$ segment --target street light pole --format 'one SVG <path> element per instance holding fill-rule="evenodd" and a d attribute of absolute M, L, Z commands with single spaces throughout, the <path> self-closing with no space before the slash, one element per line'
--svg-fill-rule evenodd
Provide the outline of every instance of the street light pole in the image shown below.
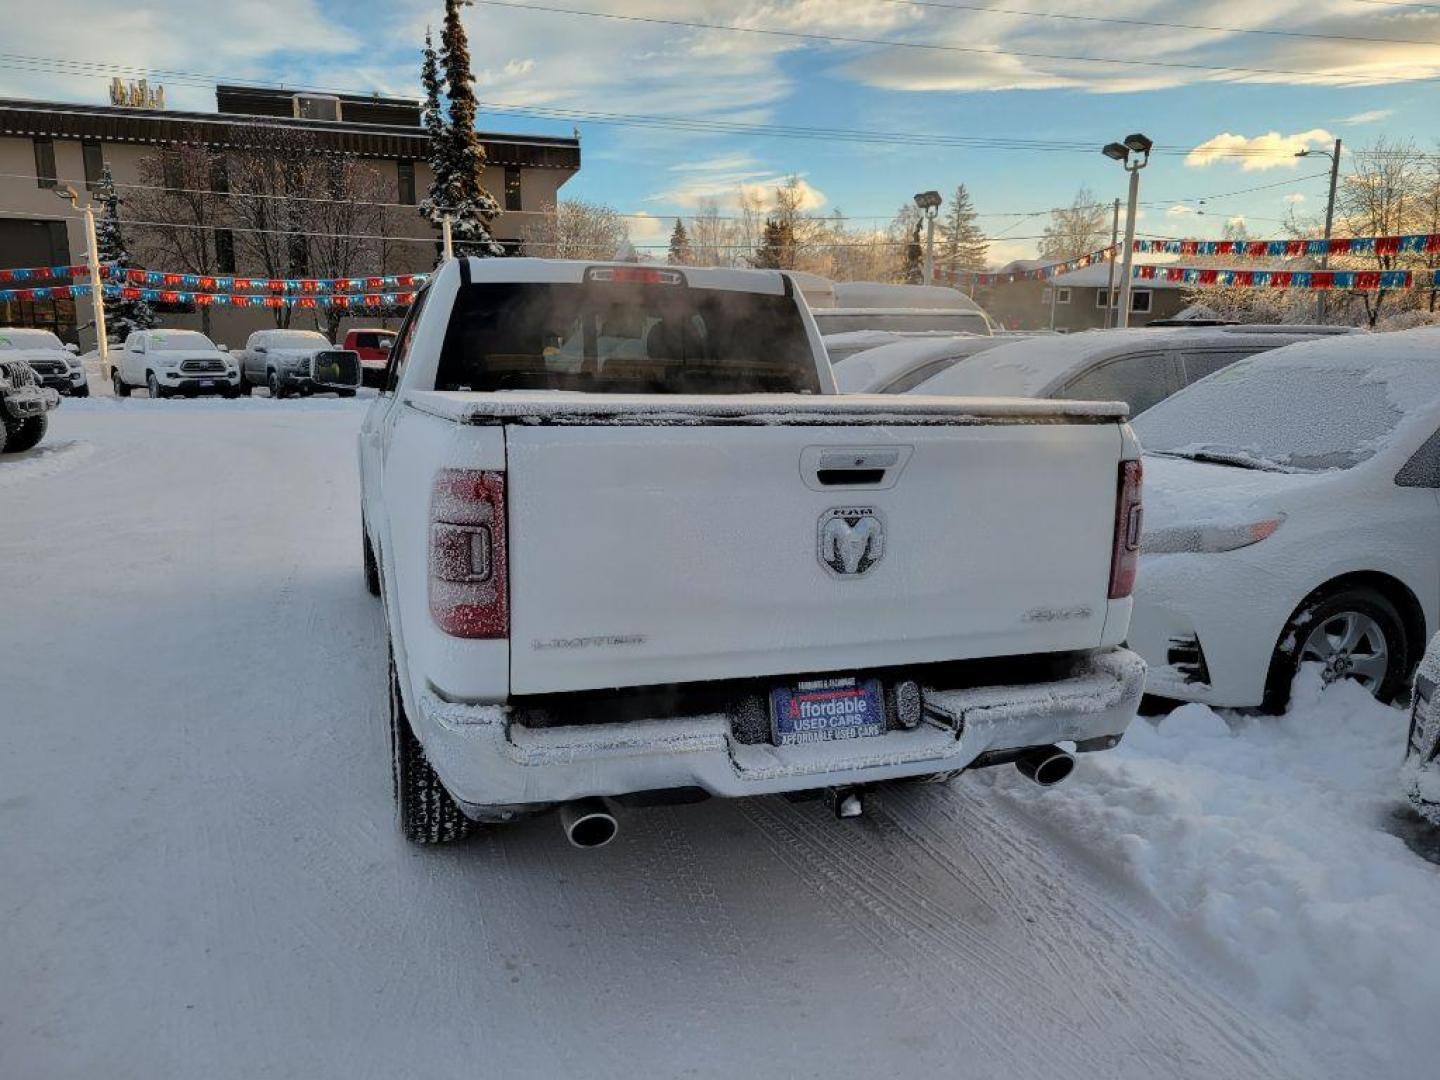
<path fill-rule="evenodd" d="M 1128 199 L 1128 210 L 1124 246 L 1117 319 L 1118 326 L 1124 328 L 1129 326 L 1134 241 L 1138 208 L 1139 172 L 1147 165 L 1154 143 L 1142 133 L 1133 133 L 1125 138 L 1124 142 L 1107 144 L 1101 151 L 1104 155 L 1121 163 L 1130 176 Z M 1136 156 L 1137 160 L 1131 161 L 1131 154 Z"/>
<path fill-rule="evenodd" d="M 1111 328 L 1116 299 L 1115 294 L 1115 282 L 1116 256 L 1118 255 L 1119 231 L 1120 199 L 1114 199 L 1112 226 L 1111 256 L 1108 262 L 1108 278 L 1106 296 L 1105 329 Z"/>
<path fill-rule="evenodd" d="M 93 203 L 89 201 L 83 209 L 79 205 L 79 195 L 71 185 L 55 188 L 56 195 L 69 201 L 73 209 L 83 210 L 86 247 L 86 258 L 90 281 L 90 290 L 101 377 L 107 380 L 111 377 L 100 265 Z"/>
<path fill-rule="evenodd" d="M 1333 223 L 1337 194 L 1339 169 L 1343 142 L 1338 137 L 1335 141 L 1333 152 L 1306 149 L 1296 152 L 1295 157 L 1302 158 L 1317 155 L 1330 157 L 1331 163 L 1330 182 L 1324 230 L 1325 250 L 1321 257 L 1321 270 L 1329 270 L 1329 242 L 1332 237 Z M 1328 310 L 1328 295 L 1326 291 L 1321 290 L 1316 293 L 1317 307 L 1317 320 L 1322 324 L 1326 322 Z"/>
<path fill-rule="evenodd" d="M 915 194 L 914 203 L 926 219 L 927 227 L 927 237 L 924 261 L 923 277 L 925 285 L 932 285 L 934 280 L 934 262 L 933 255 L 935 218 L 944 199 L 934 190 Z"/>

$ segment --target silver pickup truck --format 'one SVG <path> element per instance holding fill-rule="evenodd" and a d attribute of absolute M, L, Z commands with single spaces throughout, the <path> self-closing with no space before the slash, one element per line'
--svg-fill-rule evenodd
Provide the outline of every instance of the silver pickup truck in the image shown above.
<path fill-rule="evenodd" d="M 368 584 L 384 600 L 392 657 L 390 700 L 398 814 L 406 836 L 423 843 L 458 838 L 473 826 L 556 808 L 576 845 L 598 845 L 615 834 L 616 806 L 773 793 L 828 795 L 843 815 L 859 813 L 873 784 L 1011 762 L 1042 784 L 1064 779 L 1074 762 L 1058 741 L 1088 752 L 1115 746 L 1137 710 L 1145 665 L 1124 647 L 1140 528 L 1140 464 L 1122 404 L 838 395 L 815 322 L 783 272 L 685 269 L 522 259 L 460 260 L 444 265 L 411 307 L 359 439 Z"/>

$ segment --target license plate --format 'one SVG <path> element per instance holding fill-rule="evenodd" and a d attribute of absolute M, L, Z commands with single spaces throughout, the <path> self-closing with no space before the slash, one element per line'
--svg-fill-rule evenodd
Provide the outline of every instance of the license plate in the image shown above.
<path fill-rule="evenodd" d="M 215 384 L 214 380 L 202 380 L 200 383 L 201 388 L 213 388 Z"/>
<path fill-rule="evenodd" d="M 880 680 L 848 677 L 801 682 L 791 687 L 777 688 L 771 692 L 772 741 L 779 746 L 803 744 L 881 735 L 886 731 L 883 692 Z"/>

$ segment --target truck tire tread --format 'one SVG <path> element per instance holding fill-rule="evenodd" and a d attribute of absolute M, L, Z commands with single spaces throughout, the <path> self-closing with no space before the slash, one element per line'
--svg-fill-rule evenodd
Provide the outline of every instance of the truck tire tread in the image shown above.
<path fill-rule="evenodd" d="M 398 820 L 402 833 L 411 842 L 422 846 L 462 841 L 475 831 L 475 823 L 464 814 L 445 788 L 426 757 L 423 747 L 413 733 L 403 707 L 392 658 L 389 682 L 393 789 Z"/>

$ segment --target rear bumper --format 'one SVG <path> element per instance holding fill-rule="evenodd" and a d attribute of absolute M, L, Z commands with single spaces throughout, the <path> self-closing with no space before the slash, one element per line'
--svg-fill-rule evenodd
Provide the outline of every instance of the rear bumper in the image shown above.
<path fill-rule="evenodd" d="M 520 725 L 507 707 L 460 705 L 443 701 L 428 690 L 414 695 L 410 716 L 430 760 L 451 794 L 472 816 L 483 817 L 503 808 L 677 788 L 699 788 L 714 796 L 737 797 L 867 783 L 965 768 L 983 753 L 1068 741 L 1118 741 L 1135 715 L 1144 685 L 1145 665 L 1137 654 L 1117 647 L 1078 658 L 1063 678 L 1022 685 L 927 691 L 925 699 L 957 718 L 955 728 L 924 722 L 913 730 L 893 730 L 871 738 L 784 747 L 737 740 L 732 717 L 722 712 L 622 722 L 537 728 Z"/>

